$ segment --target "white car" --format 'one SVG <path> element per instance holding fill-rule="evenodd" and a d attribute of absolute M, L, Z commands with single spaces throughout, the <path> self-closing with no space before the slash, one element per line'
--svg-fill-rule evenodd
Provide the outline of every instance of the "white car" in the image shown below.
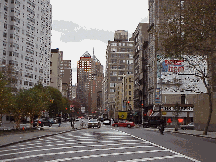
<path fill-rule="evenodd" d="M 88 128 L 93 128 L 91 127 L 95 128 L 94 127 L 100 128 L 101 124 L 100 123 L 97 119 L 90 119 L 88 123 Z"/>
<path fill-rule="evenodd" d="M 110 125 L 111 123 L 110 119 L 105 119 L 103 122 L 104 125 Z"/>

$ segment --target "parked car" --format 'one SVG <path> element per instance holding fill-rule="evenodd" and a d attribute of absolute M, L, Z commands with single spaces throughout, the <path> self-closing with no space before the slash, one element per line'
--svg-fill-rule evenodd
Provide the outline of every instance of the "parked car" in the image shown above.
<path fill-rule="evenodd" d="M 102 127 L 101 126 L 100 120 L 99 122 L 97 119 L 90 119 L 88 122 L 88 128 L 96 127 L 98 128 Z"/>
<path fill-rule="evenodd" d="M 159 126 L 160 126 L 161 123 L 160 120 L 157 120 L 151 119 L 145 122 L 143 122 L 143 128 L 150 127 L 155 127 L 155 128 Z"/>
<path fill-rule="evenodd" d="M 192 122 L 186 125 L 180 125 L 180 128 L 184 130 L 191 129 L 192 131 L 195 127 L 194 128 L 194 123 Z"/>
<path fill-rule="evenodd" d="M 98 118 L 99 121 L 102 122 L 105 120 L 102 118 Z"/>
<path fill-rule="evenodd" d="M 47 126 L 51 127 L 52 125 L 52 124 L 49 119 L 47 119 L 41 118 L 43 119 L 38 119 L 34 120 L 33 125 L 33 127 L 37 126 L 37 122 L 39 125 L 39 126 L 44 127 L 42 126 Z"/>
<path fill-rule="evenodd" d="M 50 123 L 52 124 L 56 124 L 57 122 L 57 120 L 53 118 L 49 118 Z"/>
<path fill-rule="evenodd" d="M 111 120 L 109 119 L 104 119 L 103 124 L 106 125 L 110 125 L 111 124 Z"/>
<path fill-rule="evenodd" d="M 116 122 L 113 124 L 112 125 L 112 126 L 119 127 L 126 127 L 130 128 L 135 126 L 134 122 L 130 122 L 125 120 L 120 120 L 122 121 Z"/>

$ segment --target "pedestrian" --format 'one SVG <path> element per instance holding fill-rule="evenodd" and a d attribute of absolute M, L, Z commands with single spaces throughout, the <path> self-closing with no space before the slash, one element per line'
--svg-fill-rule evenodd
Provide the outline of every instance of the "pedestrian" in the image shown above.
<path fill-rule="evenodd" d="M 57 127 L 60 127 L 61 123 L 61 116 L 58 121 L 59 122 L 59 126 Z"/>
<path fill-rule="evenodd" d="M 161 119 L 160 122 L 159 130 L 162 135 L 165 135 L 163 133 L 164 131 L 165 123 L 164 119 Z"/>

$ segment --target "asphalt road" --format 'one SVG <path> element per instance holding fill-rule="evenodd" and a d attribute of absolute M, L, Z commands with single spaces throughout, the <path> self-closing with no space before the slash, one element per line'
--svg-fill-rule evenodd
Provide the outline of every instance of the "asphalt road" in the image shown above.
<path fill-rule="evenodd" d="M 140 161 L 175 162 L 183 162 L 196 161 L 205 161 L 209 162 L 216 161 L 211 158 L 214 156 L 213 152 L 215 152 L 215 142 L 203 138 L 177 134 L 165 133 L 165 135 L 160 135 L 159 132 L 145 130 L 142 128 L 113 128 L 109 126 L 103 126 L 100 128 L 83 129 L 43 138 L 27 142 L 25 142 L 0 149 L 0 161 L 52 161 L 78 161 L 87 162 L 92 161 L 96 162 L 115 161 Z M 79 126 L 80 122 L 76 122 L 76 126 Z M 64 126 L 70 123 L 68 123 L 61 125 Z"/>
<path fill-rule="evenodd" d="M 151 131 L 141 128 L 131 128 L 131 129 L 119 127 L 120 128 L 112 128 L 114 129 L 129 133 L 146 140 L 156 144 L 164 147 L 182 154 L 195 159 L 199 161 L 208 162 L 215 162 L 215 160 L 216 140 L 212 139 L 208 139 L 200 137 L 191 136 L 189 135 L 180 134 L 174 133 L 176 134 L 165 132 L 162 136 L 157 129 L 157 131 Z"/>

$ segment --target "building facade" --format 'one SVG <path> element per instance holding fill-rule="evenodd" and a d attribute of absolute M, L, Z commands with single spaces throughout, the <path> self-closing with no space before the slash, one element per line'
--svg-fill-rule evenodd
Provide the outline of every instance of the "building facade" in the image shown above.
<path fill-rule="evenodd" d="M 19 78 L 17 84 L 18 89 L 22 88 L 27 89 L 32 87 L 40 81 L 44 86 L 50 86 L 50 64 L 51 40 L 51 34 L 52 12 L 52 7 L 49 0 L 40 0 L 36 2 L 31 1 L 11 0 L 10 1 L 2 0 L 0 3 L 0 35 L 3 36 L 0 40 L 0 64 L 6 65 L 7 64 L 12 65 L 19 73 Z"/>
<path fill-rule="evenodd" d="M 62 91 L 62 79 L 60 73 L 60 68 L 61 58 L 61 54 L 58 48 L 56 49 L 51 49 L 50 64 L 50 86 L 55 88 L 59 90 L 61 93 Z M 65 88 L 65 85 L 64 86 Z"/>
<path fill-rule="evenodd" d="M 68 85 L 63 87 L 65 87 L 63 90 L 67 92 L 67 96 L 64 97 L 66 97 L 71 100 L 72 100 L 72 73 L 71 64 L 71 60 L 61 60 L 60 67 L 60 75 L 62 80 L 62 84 L 66 84 Z M 67 89 L 64 89 L 66 88 L 67 86 Z M 63 56 L 63 53 L 62 54 Z"/>
<path fill-rule="evenodd" d="M 76 98 L 76 94 L 77 84 L 73 85 L 72 86 L 72 99 L 75 99 Z"/>
<path fill-rule="evenodd" d="M 106 64 L 105 81 L 106 86 L 105 84 L 104 94 L 105 92 L 104 104 L 106 105 L 103 107 L 109 111 L 115 111 L 115 88 L 116 84 L 121 83 L 123 78 L 123 75 L 129 74 L 133 74 L 134 70 L 133 63 L 133 49 L 134 51 L 133 41 L 128 41 L 128 32 L 124 30 L 118 30 L 117 32 L 116 30 L 114 37 L 114 41 L 108 41 L 108 44 L 106 52 Z"/>
<path fill-rule="evenodd" d="M 102 92 L 103 71 L 103 67 L 100 62 L 96 57 L 93 51 L 93 57 L 86 51 L 80 58 L 80 59 L 77 64 L 77 87 L 76 94 L 77 99 L 81 104 L 86 109 L 88 114 L 91 114 L 92 112 L 99 111 L 101 104 L 97 103 L 97 101 L 101 101 L 102 99 L 97 97 L 99 97 L 103 95 L 98 92 Z"/>
<path fill-rule="evenodd" d="M 139 23 L 134 33 L 133 32 L 134 46 L 135 50 L 134 51 L 134 107 L 136 111 L 144 112 L 140 109 L 143 109 L 147 107 L 147 68 L 148 68 L 147 64 L 148 56 L 147 58 L 148 46 L 148 31 L 147 33 L 148 27 L 148 23 Z"/>
<path fill-rule="evenodd" d="M 157 29 L 159 29 L 160 25 L 164 20 L 162 8 L 168 4 L 164 4 L 162 0 L 152 1 L 154 0 L 149 0 L 149 26 L 148 31 L 149 35 L 148 48 L 148 95 L 148 114 L 152 117 L 163 117 L 167 119 L 170 118 L 171 120 L 174 116 L 174 109 L 177 105 L 183 110 L 180 114 L 179 118 L 184 118 L 183 122 L 186 123 L 193 121 L 193 112 L 194 104 L 192 98 L 197 94 L 202 93 L 206 93 L 206 89 L 201 79 L 196 76 L 197 71 L 190 66 L 188 62 L 183 59 L 171 58 L 165 58 L 162 51 L 160 51 L 160 46 L 161 42 L 158 36 L 159 33 L 154 31 L 161 31 Z M 203 65 L 201 66 L 202 70 L 207 69 L 206 61 L 200 62 L 198 66 Z M 192 62 L 198 62 L 199 59 L 198 56 L 194 56 Z M 182 58 L 186 56 L 182 55 Z"/>

